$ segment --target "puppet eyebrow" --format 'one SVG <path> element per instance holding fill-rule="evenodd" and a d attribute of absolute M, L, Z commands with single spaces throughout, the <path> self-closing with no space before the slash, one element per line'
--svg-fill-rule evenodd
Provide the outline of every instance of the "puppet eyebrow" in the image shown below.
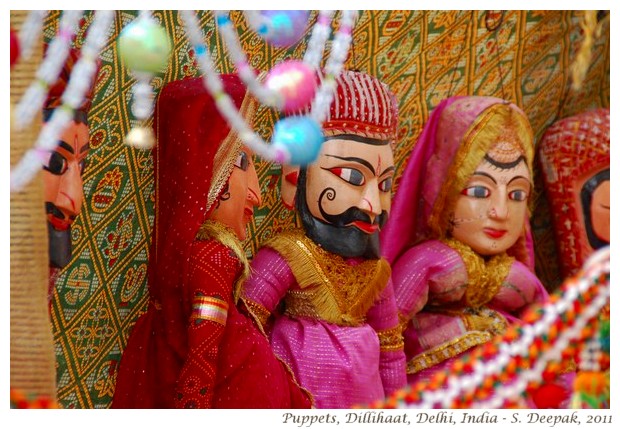
<path fill-rule="evenodd" d="M 365 166 L 371 171 L 373 175 L 376 175 L 374 168 L 369 162 L 364 159 L 356 157 L 341 157 L 339 156 L 326 154 L 326 156 L 335 158 L 346 161 L 356 162 Z"/>
<path fill-rule="evenodd" d="M 472 174 L 474 175 L 478 175 L 486 177 L 490 179 L 493 183 L 497 184 L 497 182 L 494 177 L 485 172 L 480 171 L 476 171 Z"/>
<path fill-rule="evenodd" d="M 523 176 L 520 176 L 520 175 L 512 178 L 508 183 L 509 184 L 516 180 L 521 179 L 525 180 L 526 182 L 530 183 L 529 179 Z"/>
<path fill-rule="evenodd" d="M 61 147 L 69 152 L 73 154 L 74 153 L 74 149 L 67 143 L 61 140 L 60 140 L 58 144 Z"/>
<path fill-rule="evenodd" d="M 382 176 L 391 171 L 395 171 L 395 166 L 391 166 L 387 168 L 379 175 Z"/>
<path fill-rule="evenodd" d="M 80 153 L 83 153 L 89 150 L 91 145 L 87 144 L 85 145 L 81 148 Z"/>

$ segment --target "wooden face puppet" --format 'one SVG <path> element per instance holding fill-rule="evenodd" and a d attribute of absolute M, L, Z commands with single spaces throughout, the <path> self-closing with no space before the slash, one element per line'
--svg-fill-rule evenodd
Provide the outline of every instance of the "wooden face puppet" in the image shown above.
<path fill-rule="evenodd" d="M 471 176 L 456 201 L 451 224 L 451 236 L 468 245 L 476 252 L 485 256 L 492 256 L 506 251 L 515 244 L 523 232 L 524 223 L 527 218 L 527 202 L 531 187 L 531 179 L 525 156 L 520 147 L 512 142 L 500 141 L 490 149 Z"/>
<path fill-rule="evenodd" d="M 65 128 L 59 138 L 57 148 L 48 154 L 43 166 L 45 208 L 48 221 L 49 245 L 49 259 L 51 268 L 62 268 L 68 264 L 71 258 L 71 225 L 80 211 L 84 198 L 82 177 L 89 148 L 89 138 L 88 113 L 92 101 L 94 84 L 81 106 L 75 110 L 73 118 Z M 46 123 L 51 117 L 55 109 L 62 105 L 61 97 L 67 85 L 72 69 L 79 56 L 78 51 L 72 49 L 58 80 L 51 88 L 43 110 L 43 118 Z"/>
<path fill-rule="evenodd" d="M 549 201 L 560 259 L 561 272 L 563 277 L 571 276 L 578 270 L 593 251 L 609 244 L 610 224 L 610 109 L 594 109 L 556 122 L 545 133 L 540 144 L 540 158 L 547 197 Z"/>
<path fill-rule="evenodd" d="M 330 115 L 323 126 L 326 140 L 315 163 L 300 170 L 284 165 L 282 185 L 282 200 L 287 207 L 296 207 L 307 235 L 326 250 L 344 257 L 380 258 L 379 233 L 387 219 L 390 207 L 394 162 L 392 148 L 397 132 L 397 104 L 388 87 L 375 78 L 360 72 L 345 71 L 338 78 L 337 92 L 330 108 Z"/>
<path fill-rule="evenodd" d="M 260 205 L 261 201 L 261 195 L 257 175 L 252 158 L 252 151 L 244 146 L 240 151 L 234 163 L 234 167 L 212 213 L 209 218 L 215 221 L 223 223 L 231 228 L 239 240 L 244 241 L 247 235 L 246 228 L 247 224 L 251 221 L 254 215 L 254 208 Z"/>

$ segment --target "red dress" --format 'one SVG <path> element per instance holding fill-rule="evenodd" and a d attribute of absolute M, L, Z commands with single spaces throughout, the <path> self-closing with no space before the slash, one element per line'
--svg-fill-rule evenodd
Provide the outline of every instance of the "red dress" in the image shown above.
<path fill-rule="evenodd" d="M 121 361 L 112 408 L 310 408 L 310 398 L 299 387 L 283 364 L 275 358 L 266 338 L 252 323 L 250 319 L 238 311 L 234 303 L 232 286 L 242 270 L 242 263 L 229 248 L 214 239 L 192 241 L 179 302 L 167 301 L 166 305 L 178 305 L 186 320 L 180 324 L 164 318 L 160 303 L 151 302 L 148 311 L 136 323 Z M 187 336 L 186 348 L 180 352 L 167 342 L 165 333 L 172 328 L 179 329 L 178 337 Z"/>

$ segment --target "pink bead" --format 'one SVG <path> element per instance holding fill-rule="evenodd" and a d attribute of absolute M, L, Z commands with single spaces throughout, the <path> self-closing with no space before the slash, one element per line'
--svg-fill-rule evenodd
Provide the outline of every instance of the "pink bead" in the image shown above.
<path fill-rule="evenodd" d="M 266 86 L 270 89 L 280 94 L 284 101 L 283 105 L 280 109 L 285 113 L 289 113 L 302 110 L 309 106 L 317 88 L 317 77 L 312 68 L 303 62 L 298 60 L 290 60 L 281 63 L 272 68 L 269 72 L 266 79 Z"/>

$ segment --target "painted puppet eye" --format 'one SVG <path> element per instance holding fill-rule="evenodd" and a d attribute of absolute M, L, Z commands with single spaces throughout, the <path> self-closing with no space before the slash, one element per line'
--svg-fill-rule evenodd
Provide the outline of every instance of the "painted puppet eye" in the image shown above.
<path fill-rule="evenodd" d="M 235 160 L 234 166 L 239 168 L 244 171 L 248 171 L 247 170 L 249 166 L 249 161 L 248 157 L 246 153 L 242 151 L 239 155 L 236 161 Z"/>
<path fill-rule="evenodd" d="M 347 168 L 337 167 L 329 169 L 329 171 L 349 183 L 356 186 L 360 186 L 364 184 L 365 180 L 363 174 L 359 171 L 352 168 Z"/>
<path fill-rule="evenodd" d="M 511 200 L 518 201 L 524 201 L 527 199 L 527 195 L 526 191 L 522 190 L 513 190 L 515 191 L 511 191 L 508 195 Z"/>
<path fill-rule="evenodd" d="M 393 180 L 391 177 L 384 180 L 380 183 L 379 184 L 379 189 L 383 192 L 390 192 L 392 188 Z"/>
<path fill-rule="evenodd" d="M 50 153 L 49 159 L 47 164 L 42 165 L 44 169 L 55 175 L 62 175 L 67 171 L 68 167 L 68 163 L 65 157 L 55 151 Z"/>
<path fill-rule="evenodd" d="M 461 193 L 462 194 L 470 197 L 477 198 L 486 198 L 490 196 L 490 190 L 487 188 L 483 186 L 477 185 L 479 186 L 471 186 L 464 189 Z"/>
<path fill-rule="evenodd" d="M 80 174 L 81 175 L 83 175 L 84 170 L 87 164 L 86 159 L 84 159 L 80 161 L 78 165 L 79 166 Z"/>

